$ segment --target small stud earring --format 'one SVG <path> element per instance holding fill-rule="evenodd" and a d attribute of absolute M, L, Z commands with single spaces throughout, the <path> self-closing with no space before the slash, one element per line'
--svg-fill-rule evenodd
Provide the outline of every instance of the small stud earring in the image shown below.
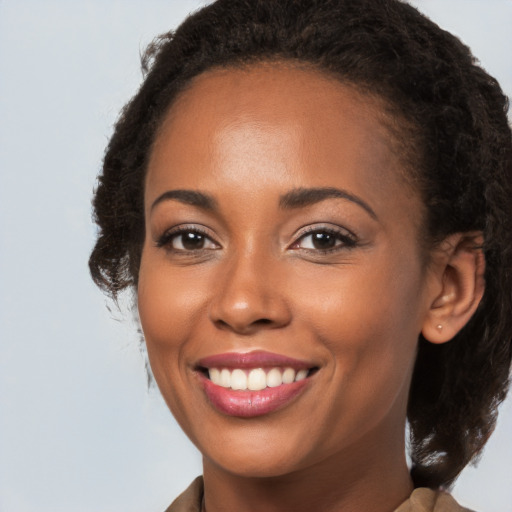
<path fill-rule="evenodd" d="M 439 331 L 441 331 L 443 327 L 442 324 L 439 324 L 436 326 Z"/>

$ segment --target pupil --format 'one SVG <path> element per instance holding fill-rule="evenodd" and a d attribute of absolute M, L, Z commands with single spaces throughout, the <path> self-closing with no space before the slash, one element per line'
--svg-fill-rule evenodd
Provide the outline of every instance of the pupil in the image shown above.
<path fill-rule="evenodd" d="M 187 250 L 195 250 L 203 248 L 204 244 L 204 236 L 197 233 L 190 232 L 182 235 L 182 243 L 183 247 Z"/>
<path fill-rule="evenodd" d="M 313 246 L 317 249 L 328 249 L 334 247 L 336 241 L 334 236 L 328 233 L 315 233 L 312 240 Z"/>

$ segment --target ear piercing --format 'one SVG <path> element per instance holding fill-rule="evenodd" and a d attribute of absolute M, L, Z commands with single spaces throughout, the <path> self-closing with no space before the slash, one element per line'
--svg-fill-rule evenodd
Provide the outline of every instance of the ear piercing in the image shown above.
<path fill-rule="evenodd" d="M 441 331 L 443 327 L 442 324 L 439 324 L 435 327 L 440 331 Z"/>

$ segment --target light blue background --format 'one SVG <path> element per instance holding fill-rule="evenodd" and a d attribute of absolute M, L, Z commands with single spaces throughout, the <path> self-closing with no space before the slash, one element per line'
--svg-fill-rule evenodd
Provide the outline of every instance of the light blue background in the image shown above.
<path fill-rule="evenodd" d="M 147 391 L 145 370 L 134 323 L 129 312 L 107 311 L 107 301 L 90 283 L 86 263 L 96 233 L 90 219 L 90 198 L 104 149 L 118 111 L 140 84 L 139 53 L 154 36 L 176 26 L 188 12 L 204 4 L 198 0 L 84 0 L 0 0 L 0 489 L 0 512 L 127 512 L 163 510 L 200 470 L 200 457 L 176 425 L 156 390 Z M 512 2 L 508 0 L 414 0 L 414 4 L 446 28 L 458 34 L 472 48 L 486 69 L 500 80 L 509 97 L 512 93 Z M 484 512 L 512 511 L 512 400 L 502 406 L 500 421 L 478 468 L 465 470 L 454 491 L 463 504 Z"/>

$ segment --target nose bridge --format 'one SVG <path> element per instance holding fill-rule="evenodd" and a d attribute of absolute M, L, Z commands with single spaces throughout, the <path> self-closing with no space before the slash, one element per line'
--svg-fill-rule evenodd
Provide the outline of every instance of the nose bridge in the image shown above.
<path fill-rule="evenodd" d="M 263 247 L 259 244 L 246 243 L 226 256 L 218 284 L 218 288 L 214 290 L 213 297 L 210 307 L 210 318 L 218 327 L 227 328 L 240 333 L 251 333 L 262 328 L 273 328 L 285 325 L 289 320 L 289 312 L 284 294 L 277 278 L 279 262 L 269 247 Z"/>

